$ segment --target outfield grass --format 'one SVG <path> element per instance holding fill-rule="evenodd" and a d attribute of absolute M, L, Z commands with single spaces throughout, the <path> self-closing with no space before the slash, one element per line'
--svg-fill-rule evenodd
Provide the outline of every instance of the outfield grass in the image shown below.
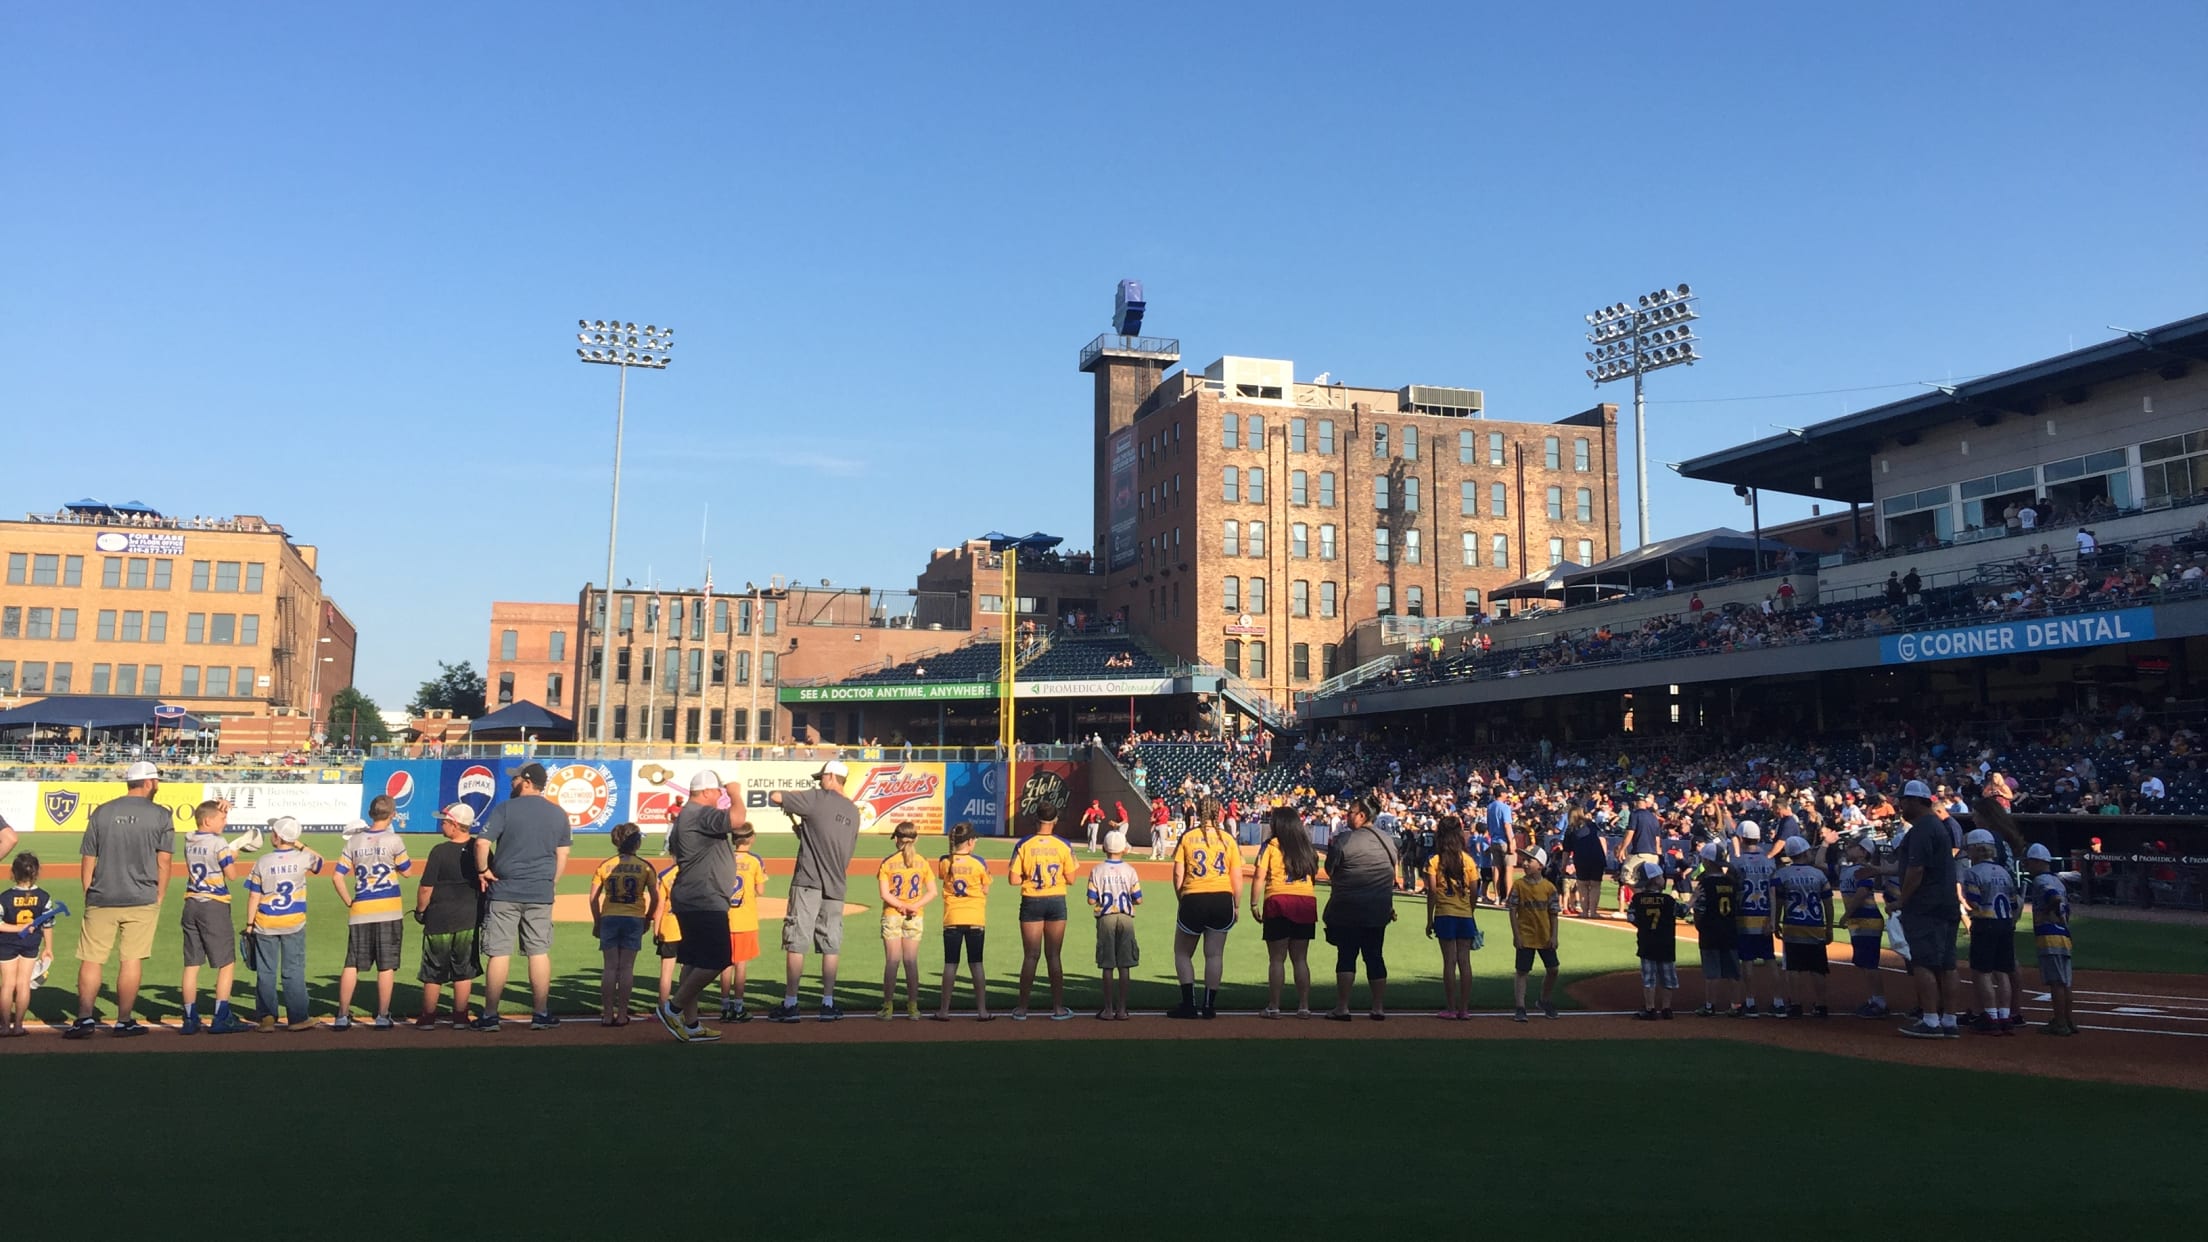
<path fill-rule="evenodd" d="M 1749 1221 L 1776 1237 L 1860 1233 L 1867 1218 L 1918 1233 L 1935 1224 L 2009 1236 L 2093 1225 L 2106 1237 L 2197 1230 L 2208 1119 L 2198 1094 L 1890 1065 L 1729 1042 L 1127 1041 L 926 1045 L 536 1047 L 511 1045 L 249 1056 L 41 1056 L 9 1083 L 11 1108 L 40 1127 L 9 1163 L 22 1192 L 8 1208 L 12 1233 L 135 1227 L 195 1233 L 216 1201 L 245 1195 L 253 1218 L 317 1236 L 386 1236 L 408 1227 L 478 1236 L 677 1236 L 701 1229 L 775 1237 L 1185 1236 L 1212 1239 L 1303 1237 L 1459 1237 L 1530 1230 L 1545 1238 L 1615 1230 L 1725 1234 Z M 1811 1164 L 1828 1145 L 1819 1121 L 1744 1155 L 1743 1140 L 1784 1099 L 1872 1102 L 1878 1131 L 1852 1140 L 1848 1164 Z M 2013 1156 L 2042 1151 L 2032 1167 L 1971 1161 L 1993 1132 L 1986 1109 L 2030 1098 L 2022 1129 L 1995 1144 Z M 300 1084 L 344 1084 L 264 1094 L 247 1078 L 280 1065 Z M 328 1175 L 327 1159 L 383 1165 L 406 1174 L 394 1187 L 386 1174 Z M 170 1155 L 141 1158 L 115 1136 L 186 1144 Z M 1933 1162 L 1906 1190 L 1892 1180 L 1910 1159 Z M 213 1125 L 235 1138 L 212 1149 L 187 1138 Z M 2136 1159 L 2138 1134 L 2154 1134 L 2154 1159 Z"/>
<path fill-rule="evenodd" d="M 2208 931 L 2191 926 L 2079 918 L 2078 967 L 2208 974 Z M 1388 943 L 1391 1009 L 1434 1009 L 1441 1003 L 1438 951 L 1423 935 L 1423 899 L 1402 897 Z M 1164 1009 L 1178 1000 L 1171 956 L 1173 905 L 1169 884 L 1151 880 L 1136 923 L 1144 960 L 1134 973 L 1132 1004 L 1139 1009 Z M 332 1015 L 345 938 L 343 912 L 332 889 L 317 885 L 310 894 L 308 970 L 316 1015 Z M 571 1013 L 596 1011 L 600 955 L 584 923 L 558 923 L 553 947 L 555 1009 Z M 1619 923 L 1595 927 L 1565 919 L 1560 944 L 1564 983 L 1635 967 L 1632 934 Z M 848 916 L 838 998 L 847 1009 L 867 1013 L 880 1003 L 882 953 L 873 910 Z M 1001 877 L 990 898 L 989 974 L 992 1008 L 1010 1008 L 1020 961 L 1016 893 Z M 139 1007 L 141 1016 L 162 1019 L 180 1011 L 181 942 L 175 926 L 182 890 L 173 884 Z M 1221 1008 L 1252 1011 L 1265 1003 L 1266 954 L 1254 923 L 1245 918 L 1228 940 Z M 1509 931 L 1499 911 L 1480 912 L 1489 947 L 1473 955 L 1473 1006 L 1497 1009 L 1510 1003 Z M 1097 1005 L 1100 995 L 1093 960 L 1093 930 L 1075 893 L 1064 953 L 1068 1003 L 1078 1011 Z M 56 932 L 56 971 L 32 1001 L 35 1018 L 62 1022 L 73 1016 L 76 919 L 70 918 Z M 771 922 L 762 929 L 762 957 L 753 963 L 748 996 L 755 1007 L 780 999 L 782 965 L 777 928 Z M 402 1016 L 418 1010 L 418 932 L 410 923 L 393 1009 Z M 923 1006 L 932 1006 L 940 970 L 940 903 L 929 910 L 929 934 L 922 947 Z M 1332 1005 L 1333 950 L 1320 939 L 1311 946 L 1314 1008 Z M 58 863 L 75 859 L 75 834 L 29 834 L 21 847 Z M 656 960 L 648 940 L 639 964 L 639 1009 L 656 997 Z M 80 886 L 57 873 L 43 885 L 74 909 L 81 907 Z M 795 853 L 794 837 L 771 835 L 758 838 L 763 857 L 787 857 Z M 871 879 L 853 876 L 849 896 L 859 904 L 876 905 Z M 578 837 L 577 856 L 610 854 L 606 837 Z M 886 856 L 888 839 L 868 836 L 858 844 L 861 857 Z M 1010 853 L 1010 842 L 984 841 L 979 852 L 1000 862 Z M 508 1014 L 526 1009 L 526 994 L 517 982 L 508 988 Z M 355 1012 L 373 1011 L 372 979 L 355 994 Z M 808 1004 L 817 999 L 818 962 L 813 960 L 802 992 Z M 240 968 L 237 994 L 251 1013 L 251 973 Z M 336 837 L 313 837 L 307 843 L 327 855 L 339 848 Z M 587 892 L 586 877 L 566 877 L 560 892 Z M 768 877 L 768 897 L 784 896 L 788 877 Z M 424 856 L 436 838 L 409 837 L 410 848 Z M 2033 960 L 2028 932 L 2020 931 L 2020 961 Z M 111 1015 L 113 970 L 110 966 L 102 1012 Z M 1047 991 L 1039 981 L 1033 1005 L 1047 1009 Z M 923 854 L 939 854 L 940 842 L 923 843 Z M 202 993 L 212 985 L 211 972 L 203 972 Z M 970 1006 L 961 983 L 960 1007 Z M 1354 1004 L 1365 1004 L 1361 983 Z"/>

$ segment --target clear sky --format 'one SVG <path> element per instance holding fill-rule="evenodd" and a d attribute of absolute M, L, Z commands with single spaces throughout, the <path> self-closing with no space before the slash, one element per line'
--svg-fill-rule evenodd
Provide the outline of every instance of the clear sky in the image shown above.
<path fill-rule="evenodd" d="M 0 374 L 1 509 L 45 511 L 85 493 L 191 513 L 259 512 L 322 547 L 326 587 L 360 624 L 361 686 L 396 707 L 439 658 L 484 661 L 491 599 L 566 599 L 603 574 L 615 374 L 573 358 L 574 320 L 615 316 L 677 327 L 675 366 L 632 382 L 619 577 L 696 584 L 705 509 L 717 584 L 781 575 L 907 589 L 930 549 L 995 527 L 1088 537 L 1091 401 L 1076 350 L 1106 326 L 1117 279 L 1146 281 L 1152 333 L 1179 337 L 1193 367 L 1227 353 L 1294 359 L 1298 379 L 1479 386 L 1494 417 L 1548 420 L 1587 407 L 1582 313 L 1681 280 L 1703 293 L 1707 362 L 1652 377 L 1651 456 L 1657 537 L 1747 520 L 1730 489 L 1675 479 L 1660 464 L 1907 395 L 1916 382 L 1982 373 L 2208 309 L 2207 4 L 2137 4 L 1000 5 L 440 4 L 186 6 L 139 4 L 9 5 L 0 21 L 0 285 L 13 364 Z M 1807 501 L 1773 501 L 1766 520 L 1807 514 Z"/>

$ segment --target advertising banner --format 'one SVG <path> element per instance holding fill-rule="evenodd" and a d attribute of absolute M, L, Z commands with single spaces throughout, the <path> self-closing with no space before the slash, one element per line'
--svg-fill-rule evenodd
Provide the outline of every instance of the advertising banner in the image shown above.
<path fill-rule="evenodd" d="M 38 784 L 34 781 L 0 781 L 0 822 L 22 832 L 35 831 L 37 824 L 39 800 Z"/>
<path fill-rule="evenodd" d="M 1116 697 L 1174 694 L 1176 683 L 1173 678 L 1156 679 L 1117 679 L 1017 682 L 1015 691 L 1018 698 Z"/>
<path fill-rule="evenodd" d="M 882 684 L 782 687 L 778 692 L 780 701 L 785 704 L 844 702 L 928 701 L 983 699 L 995 697 L 998 691 L 995 683 L 965 682 Z"/>
<path fill-rule="evenodd" d="M 822 763 L 818 760 L 707 761 L 673 760 L 636 763 L 628 817 L 647 831 L 665 831 L 677 808 L 688 799 L 691 776 L 704 769 L 724 780 L 742 783 L 748 822 L 760 833 L 791 832 L 790 818 L 769 803 L 770 793 L 816 789 L 815 775 Z M 944 830 L 950 780 L 944 764 L 847 761 L 849 768 L 846 793 L 859 808 L 861 833 L 887 834 L 897 821 L 910 821 L 924 834 L 939 834 Z"/>
<path fill-rule="evenodd" d="M 608 833 L 626 809 L 632 763 L 627 760 L 578 760 L 546 763 L 547 779 L 545 794 L 565 811 L 573 833 Z M 502 758 L 493 806 L 507 799 L 513 776 L 532 761 L 525 758 Z"/>
<path fill-rule="evenodd" d="M 502 796 L 511 785 L 496 767 L 496 761 L 484 759 L 441 760 L 435 785 L 437 795 L 435 805 L 438 810 L 457 802 L 466 804 L 473 810 L 479 823 L 486 817 L 492 803 Z"/>
<path fill-rule="evenodd" d="M 1115 573 L 1136 563 L 1138 550 L 1136 488 L 1137 457 L 1134 430 L 1130 426 L 1113 433 L 1108 442 L 1110 471 L 1109 534 L 1108 569 Z"/>
<path fill-rule="evenodd" d="M 1047 807 L 1057 813 L 1063 832 L 1071 827 L 1070 819 L 1089 801 L 1086 764 L 1063 760 L 1031 761 L 1018 763 L 1019 786 L 1015 819 L 1008 825 L 1009 835 L 1020 836 L 1032 833 L 1042 811 Z"/>
<path fill-rule="evenodd" d="M 1880 637 L 1881 663 L 1904 663 L 2097 646 L 2153 639 L 2157 634 L 2151 607 L 2014 621 Z"/>
<path fill-rule="evenodd" d="M 36 783 L 36 805 L 28 822 L 18 823 L 10 816 L 10 822 L 22 830 L 83 832 L 88 823 L 91 812 L 99 805 L 127 794 L 126 786 L 120 781 L 45 781 Z M 169 810 L 180 831 L 189 830 L 193 822 L 193 810 L 205 799 L 204 786 L 195 782 L 163 783 L 158 786 L 154 801 Z"/>
<path fill-rule="evenodd" d="M 416 759 L 402 760 L 372 759 L 365 762 L 359 796 L 358 817 L 367 818 L 369 801 L 378 795 L 390 795 L 395 805 L 394 827 L 398 832 L 437 832 L 441 770 L 441 761 Z"/>
<path fill-rule="evenodd" d="M 228 822 L 233 829 L 244 827 L 264 827 L 276 817 L 293 816 L 307 832 L 338 832 L 363 815 L 365 802 L 359 785 L 239 783 L 205 784 L 205 798 L 227 800 L 232 804 Z"/>
<path fill-rule="evenodd" d="M 1004 767 L 994 763 L 963 762 L 945 765 L 947 782 L 946 817 L 947 823 L 970 822 L 981 836 L 1003 836 L 1000 789 Z"/>

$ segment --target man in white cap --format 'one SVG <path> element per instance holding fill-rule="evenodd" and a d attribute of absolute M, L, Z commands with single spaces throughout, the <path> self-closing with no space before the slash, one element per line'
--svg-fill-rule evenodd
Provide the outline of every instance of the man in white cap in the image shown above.
<path fill-rule="evenodd" d="M 1804 837 L 1797 835 L 1786 838 L 1783 847 L 1789 864 L 1776 872 L 1773 891 L 1784 955 L 1784 968 L 1790 980 L 1803 979 L 1814 1000 L 1814 1017 L 1829 1018 L 1828 1002 L 1831 880 L 1813 858 L 1815 847 Z M 1800 998 L 1804 983 L 1790 983 L 1789 990 L 1794 998 L 1786 1016 L 1801 1017 L 1804 1012 Z"/>
<path fill-rule="evenodd" d="M 1743 975 L 1741 1004 L 1735 1016 L 1752 1019 L 1758 1016 L 1755 997 L 1758 978 L 1767 980 L 1773 1017 L 1786 1016 L 1784 995 L 1774 963 L 1773 885 L 1777 869 L 1775 863 L 1763 852 L 1761 826 L 1750 819 L 1738 822 L 1739 853 L 1733 869 L 1739 886 L 1740 900 L 1736 948 Z"/>
<path fill-rule="evenodd" d="M 688 783 L 691 796 L 669 827 L 667 849 L 679 869 L 668 893 L 668 905 L 681 931 L 676 958 L 682 972 L 670 999 L 658 1006 L 657 1017 L 682 1042 L 710 1042 L 720 1037 L 720 1031 L 701 1025 L 697 1011 L 699 997 L 733 962 L 729 906 L 737 875 L 731 837 L 747 821 L 741 784 L 723 781 L 712 770 L 699 770 Z"/>
<path fill-rule="evenodd" d="M 80 926 L 77 1021 L 63 1033 L 65 1038 L 82 1039 L 97 1031 L 96 1006 L 106 960 L 121 948 L 116 986 L 117 1012 L 113 1033 L 118 1036 L 140 1036 L 147 1029 L 134 1018 L 144 959 L 151 955 L 153 937 L 168 881 L 175 839 L 170 813 L 154 801 L 160 777 L 153 763 L 142 761 L 131 764 L 123 774 L 127 794 L 93 809 L 79 847 L 86 908 Z"/>
<path fill-rule="evenodd" d="M 1930 787 L 1919 779 L 1905 784 L 1899 806 L 1910 826 L 1897 849 L 1897 864 L 1901 870 L 1900 916 L 1923 1017 L 1918 1022 L 1901 1028 L 1900 1034 L 1916 1038 L 1954 1038 L 1958 1036 L 1953 1000 L 1955 988 L 1955 947 L 1960 916 L 1955 859 L 1947 824 L 1934 808 Z"/>
<path fill-rule="evenodd" d="M 842 933 L 846 874 L 859 831 L 859 810 L 843 792 L 849 769 L 839 760 L 829 760 L 815 774 L 818 789 L 769 793 L 769 802 L 789 816 L 799 847 L 793 870 L 782 937 L 786 958 L 786 989 L 783 1003 L 767 1015 L 774 1022 L 799 1021 L 798 993 L 808 944 L 822 955 L 820 1020 L 833 1022 L 844 1015 L 833 999 Z"/>

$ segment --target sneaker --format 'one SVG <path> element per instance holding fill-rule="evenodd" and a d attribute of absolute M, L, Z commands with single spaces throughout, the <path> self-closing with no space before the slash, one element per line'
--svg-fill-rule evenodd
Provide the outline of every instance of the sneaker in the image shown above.
<path fill-rule="evenodd" d="M 1673 1010 L 1666 1008 L 1659 1011 L 1658 1016 L 1660 1020 L 1667 1021 L 1673 1020 Z"/>
<path fill-rule="evenodd" d="M 1711 1017 L 1716 1015 L 1717 1011 L 1710 1003 L 1704 1003 L 1697 1008 L 1694 1012 L 1694 1016 L 1705 1018 Z"/>
<path fill-rule="evenodd" d="M 88 1037 L 97 1031 L 99 1024 L 97 1018 L 80 1018 L 63 1031 L 63 1039 L 82 1039 Z"/>
<path fill-rule="evenodd" d="M 320 1020 L 309 1017 L 287 1021 L 284 1025 L 285 1031 L 296 1032 L 314 1029 L 322 1025 Z"/>
<path fill-rule="evenodd" d="M 1855 1011 L 1855 1016 L 1866 1019 L 1878 1019 L 1888 1016 L 1888 1012 L 1885 1007 L 1872 1002 L 1866 1002 Z"/>
<path fill-rule="evenodd" d="M 798 1004 L 791 1000 L 787 1000 L 767 1012 L 768 1020 L 777 1023 L 794 1023 L 802 1020 Z"/>
<path fill-rule="evenodd" d="M 1066 1007 L 1059 1007 L 1051 1014 L 1051 1020 L 1055 1022 L 1068 1021 L 1074 1017 L 1073 1011 Z"/>
<path fill-rule="evenodd" d="M 1817 1005 L 1813 1011 L 1813 1016 L 1818 1019 L 1822 1020 L 1831 1018 L 1829 1007 L 1824 1005 Z"/>
<path fill-rule="evenodd" d="M 535 1030 L 557 1030 L 561 1024 L 558 1017 L 550 1013 L 533 1014 L 528 1029 Z"/>
<path fill-rule="evenodd" d="M 1654 1021 L 1658 1019 L 1655 1011 L 1651 1009 L 1644 1009 L 1636 1012 L 1632 1015 L 1634 1020 L 1647 1021 Z"/>
<path fill-rule="evenodd" d="M 1165 1016 L 1170 1019 L 1183 1020 L 1191 1020 L 1199 1018 L 1200 1012 L 1192 1003 L 1184 1002 L 1168 1010 Z"/>
<path fill-rule="evenodd" d="M 1216 1019 L 1217 1012 L 1214 1006 L 1207 1004 L 1200 1009 L 1200 1018 L 1207 1021 Z M 1372 1017 L 1379 1018 L 1381 1015 L 1375 1013 Z"/>
<path fill-rule="evenodd" d="M 353 1020 L 349 1012 L 337 1016 L 330 1024 L 330 1029 L 337 1032 L 345 1032 L 350 1030 L 353 1024 Z"/>
<path fill-rule="evenodd" d="M 217 1015 L 208 1025 L 208 1033 L 215 1035 L 222 1035 L 240 1032 L 249 1029 L 249 1024 L 240 1019 L 233 1013 L 223 1013 Z"/>
<path fill-rule="evenodd" d="M 2070 1037 L 2079 1034 L 2079 1029 L 2074 1023 L 2050 1021 L 2041 1028 L 2042 1032 L 2049 1035 L 2064 1037 Z"/>
<path fill-rule="evenodd" d="M 1906 1037 L 1924 1039 L 1938 1039 L 1947 1037 L 1946 1033 L 1939 1024 L 1920 1021 L 1899 1028 L 1899 1034 Z"/>
<path fill-rule="evenodd" d="M 821 1003 L 818 1013 L 818 1019 L 822 1022 L 832 1022 L 840 1020 L 845 1016 L 845 1011 L 833 1001 Z"/>
<path fill-rule="evenodd" d="M 501 1028 L 501 1018 L 494 1012 L 487 1011 L 468 1023 L 465 1029 L 474 1032 L 498 1032 Z"/>
<path fill-rule="evenodd" d="M 686 1028 L 680 1037 L 686 1042 L 696 1043 L 715 1042 L 721 1038 L 721 1032 L 717 1029 L 698 1024 Z"/>
<path fill-rule="evenodd" d="M 1798 1003 L 1794 1003 L 1787 1006 L 1785 1016 L 1794 1019 L 1798 1019 L 1804 1017 L 1804 1007 Z"/>
<path fill-rule="evenodd" d="M 654 1006 L 654 1014 L 664 1027 L 679 1041 L 689 1041 L 689 1030 L 667 1002 Z"/>
<path fill-rule="evenodd" d="M 892 1021 L 895 1016 L 895 1005 L 891 1002 L 884 1002 L 877 1011 L 877 1018 L 882 1021 Z"/>
<path fill-rule="evenodd" d="M 752 1021 L 753 1015 L 744 1004 L 740 1003 L 734 1007 L 732 1012 L 724 1012 L 724 1020 L 740 1024 Z"/>
<path fill-rule="evenodd" d="M 921 1020 L 921 1010 L 916 1002 L 908 1001 L 906 1008 L 906 1016 L 908 1019 L 916 1022 Z"/>
<path fill-rule="evenodd" d="M 132 1037 L 141 1036 L 147 1033 L 148 1028 L 133 1017 L 114 1023 L 111 1029 L 112 1036 L 120 1037 Z"/>
<path fill-rule="evenodd" d="M 720 1015 L 722 1021 L 726 1022 L 741 1021 L 738 1015 L 742 1012 L 742 1005 L 732 1001 L 724 1001 L 721 1006 Z"/>
<path fill-rule="evenodd" d="M 1756 1006 L 1753 1001 L 1743 1003 L 1735 1008 L 1735 1016 L 1746 1019 L 1753 1019 L 1760 1016 Z"/>
<path fill-rule="evenodd" d="M 438 1020 L 434 1014 L 421 1014 L 411 1024 L 416 1030 L 434 1030 L 438 1024 Z"/>
<path fill-rule="evenodd" d="M 1941 1024 L 1941 1037 L 1948 1039 L 1960 1039 L 1960 1024 Z"/>
<path fill-rule="evenodd" d="M 180 1033 L 186 1035 L 192 1035 L 201 1033 L 203 1028 L 202 1020 L 196 1010 L 188 1010 L 183 1014 L 180 1027 Z"/>
<path fill-rule="evenodd" d="M 373 1029 L 380 1030 L 389 1030 L 394 1028 L 395 1023 L 391 1015 L 386 1013 L 377 1015 L 372 1024 Z"/>
<path fill-rule="evenodd" d="M 1522 1007 L 1514 1008 L 1513 1021 L 1520 1023 L 1526 1023 L 1528 1020 L 1527 1010 Z"/>
<path fill-rule="evenodd" d="M 277 1019 L 272 1015 L 262 1015 L 257 1020 L 256 1029 L 263 1034 L 272 1033 L 277 1030 Z"/>
<path fill-rule="evenodd" d="M 1541 1009 L 1545 1017 L 1553 1020 L 1559 1017 L 1557 1006 L 1551 1001 L 1542 1001 Z"/>

